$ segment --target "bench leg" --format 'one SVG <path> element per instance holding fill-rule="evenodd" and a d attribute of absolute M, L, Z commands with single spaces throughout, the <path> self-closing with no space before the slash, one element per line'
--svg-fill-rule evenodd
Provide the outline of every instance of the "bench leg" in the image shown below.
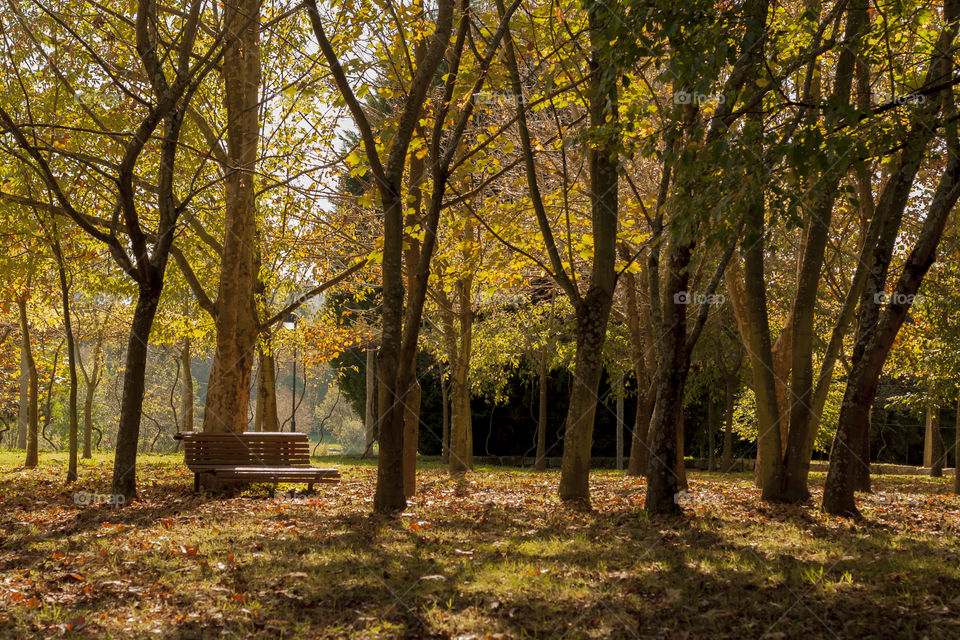
<path fill-rule="evenodd" d="M 313 493 L 313 489 L 314 483 L 310 482 L 307 486 L 307 490 L 308 494 L 312 494 Z"/>
<path fill-rule="evenodd" d="M 194 477 L 194 491 L 195 493 L 199 492 L 200 486 L 200 481 L 199 474 L 195 472 Z"/>

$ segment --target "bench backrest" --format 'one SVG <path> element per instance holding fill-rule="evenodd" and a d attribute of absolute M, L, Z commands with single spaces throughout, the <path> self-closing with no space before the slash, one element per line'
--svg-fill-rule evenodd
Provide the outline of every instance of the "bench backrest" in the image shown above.
<path fill-rule="evenodd" d="M 177 435 L 184 443 L 185 463 L 189 468 L 219 466 L 270 467 L 310 466 L 308 436 L 303 433 L 268 432 L 214 433 L 186 432 Z"/>

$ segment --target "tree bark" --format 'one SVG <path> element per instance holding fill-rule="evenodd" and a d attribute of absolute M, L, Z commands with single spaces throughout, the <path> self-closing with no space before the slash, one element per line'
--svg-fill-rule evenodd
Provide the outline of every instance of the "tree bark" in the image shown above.
<path fill-rule="evenodd" d="M 689 364 L 686 351 L 687 305 L 678 295 L 687 291 L 689 279 L 689 266 L 693 245 L 676 240 L 669 248 L 667 254 L 667 273 L 661 307 L 662 321 L 658 344 L 657 392 L 651 424 L 651 447 L 647 465 L 648 471 L 647 495 L 645 506 L 646 512 L 653 515 L 675 515 L 681 512 L 677 499 L 681 486 L 681 479 L 677 474 L 677 464 L 683 393 Z"/>
<path fill-rule="evenodd" d="M 449 392 L 447 378 L 444 374 L 440 376 L 441 388 L 442 416 L 441 461 L 445 464 L 449 464 L 450 450 L 450 417 Z"/>
<path fill-rule="evenodd" d="M 539 471 L 547 470 L 546 448 L 547 412 L 549 374 L 547 364 L 547 354 L 541 354 L 538 376 L 538 411 L 536 453 L 534 468 Z"/>
<path fill-rule="evenodd" d="M 365 454 L 371 451 L 375 436 L 376 408 L 376 349 L 367 347 L 366 352 L 365 387 L 365 414 L 364 418 L 365 436 Z"/>
<path fill-rule="evenodd" d="M 255 176 L 260 132 L 259 111 L 259 95 L 261 72 L 259 40 L 260 18 L 260 0 L 232 0 L 224 6 L 224 23 L 228 34 L 223 63 L 224 97 L 227 119 L 227 154 L 229 162 L 224 182 L 225 226 L 216 319 L 217 343 L 206 396 L 203 432 L 243 432 L 247 428 L 251 376 L 259 326 L 254 299 L 256 280 L 256 203 Z"/>
<path fill-rule="evenodd" d="M 27 445 L 27 437 L 29 429 L 30 397 L 30 349 L 29 334 L 21 334 L 20 356 L 19 394 L 18 405 L 18 421 L 16 437 L 16 447 L 25 450 Z"/>
<path fill-rule="evenodd" d="M 576 311 L 576 347 L 574 367 L 574 382 L 566 420 L 559 495 L 563 501 L 589 502 L 589 474 L 599 385 L 603 370 L 602 354 L 610 311 L 617 280 L 615 270 L 619 202 L 618 195 L 619 140 L 618 125 L 618 84 L 609 78 L 613 62 L 608 37 L 614 19 L 610 7 L 598 2 L 589 2 L 586 6 L 590 31 L 591 50 L 588 65 L 590 73 L 590 126 L 603 136 L 589 145 L 588 160 L 590 179 L 591 220 L 594 243 L 589 287 L 586 294 L 574 304 Z"/>
<path fill-rule="evenodd" d="M 70 297 L 70 291 L 65 264 L 59 240 L 56 235 L 57 231 L 55 225 L 52 231 L 51 245 L 57 261 L 64 327 L 68 357 L 69 385 L 68 416 L 69 423 L 68 438 L 68 468 L 65 483 L 70 484 L 78 480 L 78 381 L 76 359 L 76 350 L 72 326 L 69 301 Z"/>
<path fill-rule="evenodd" d="M 184 339 L 180 354 L 181 366 L 183 378 L 181 385 L 181 412 L 183 427 L 184 431 L 194 431 L 194 384 L 192 370 L 192 347 L 190 338 L 187 335 Z"/>
<path fill-rule="evenodd" d="M 708 444 L 707 467 L 709 471 L 714 471 L 716 466 L 715 455 L 715 436 L 717 428 L 717 413 L 716 400 L 708 393 L 707 397 L 708 407 Z"/>
<path fill-rule="evenodd" d="M 149 340 L 163 286 L 162 278 L 157 278 L 155 284 L 141 283 L 138 288 L 138 297 L 133 316 L 127 346 L 127 354 L 123 380 L 123 388 L 112 484 L 112 494 L 123 496 L 126 504 L 136 497 L 136 462 L 145 385 L 145 376 Z"/>
<path fill-rule="evenodd" d="M 930 477 L 943 477 L 943 459 L 944 451 L 943 442 L 940 433 L 940 411 L 938 406 L 930 405 L 926 409 L 925 428 L 924 453 L 923 465 L 930 469 L 929 473 Z"/>
<path fill-rule="evenodd" d="M 622 470 L 624 466 L 624 418 L 623 375 L 621 374 L 617 380 L 618 389 L 616 397 L 616 465 L 618 470 Z"/>
<path fill-rule="evenodd" d="M 280 427 L 278 415 L 275 357 L 273 351 L 272 342 L 267 337 L 261 337 L 258 349 L 260 363 L 258 372 L 257 395 L 257 403 L 254 424 L 255 431 L 270 432 L 280 431 Z"/>
<path fill-rule="evenodd" d="M 957 413 L 955 421 L 954 465 L 954 487 L 953 492 L 958 495 L 960 495 L 960 394 L 958 394 Z"/>
<path fill-rule="evenodd" d="M 84 437 L 83 459 L 92 459 L 93 406 L 96 390 L 100 382 L 101 368 L 101 357 L 103 344 L 105 337 L 105 331 L 102 326 L 97 334 L 92 355 L 92 361 L 89 377 L 85 369 L 81 368 L 86 382 L 84 405 Z"/>
<path fill-rule="evenodd" d="M 417 453 L 422 389 L 418 381 L 414 379 L 407 394 L 404 421 L 404 491 L 407 498 L 413 497 L 416 493 L 416 459 Z"/>
<path fill-rule="evenodd" d="M 731 472 L 733 460 L 732 456 L 733 436 L 733 417 L 735 405 L 735 397 L 737 380 L 730 376 L 725 379 L 725 393 L 724 400 L 725 404 L 724 423 L 724 431 L 723 452 L 721 462 L 721 469 L 725 472 Z"/>
<path fill-rule="evenodd" d="M 27 312 L 27 296 L 23 295 L 17 298 L 22 344 L 24 345 L 22 353 L 26 359 L 26 368 L 28 375 L 28 399 L 25 467 L 30 468 L 36 467 L 38 463 L 39 418 L 38 379 L 36 364 L 32 352 L 29 323 Z"/>
<path fill-rule="evenodd" d="M 473 321 L 472 302 L 470 298 L 471 282 L 462 278 L 455 285 L 457 293 L 455 318 L 448 311 L 446 319 L 448 360 L 451 366 L 450 390 L 451 394 L 451 412 L 449 471 L 453 473 L 461 473 L 472 468 L 472 456 L 470 418 L 471 411 L 469 382 L 470 360 L 472 353 L 472 327 Z"/>

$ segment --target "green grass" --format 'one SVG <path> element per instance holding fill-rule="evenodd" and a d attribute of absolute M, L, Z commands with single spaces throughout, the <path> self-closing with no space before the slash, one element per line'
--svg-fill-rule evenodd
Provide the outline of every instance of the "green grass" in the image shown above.
<path fill-rule="evenodd" d="M 762 506 L 748 476 L 692 472 L 685 519 L 648 519 L 642 512 L 644 482 L 609 470 L 592 475 L 593 510 L 570 510 L 555 499 L 557 473 L 481 468 L 460 481 L 449 477 L 436 460 L 423 461 L 418 496 L 398 519 L 371 516 L 376 463 L 347 457 L 324 458 L 319 464 L 339 463 L 344 481 L 301 500 L 274 500 L 272 486 L 255 486 L 234 499 L 192 495 L 192 478 L 176 455 L 142 455 L 139 470 L 140 500 L 123 508 L 75 505 L 77 491 L 107 493 L 113 460 L 104 454 L 81 463 L 81 483 L 64 488 L 65 455 L 44 454 L 39 470 L 20 470 L 22 452 L 0 451 L 0 637 L 353 638 L 399 637 L 424 638 L 569 638 L 648 637 L 733 638 L 960 637 L 960 540 L 960 499 L 946 492 L 952 479 L 884 476 L 875 478 L 877 494 L 860 496 L 866 521 L 826 518 L 813 507 Z"/>

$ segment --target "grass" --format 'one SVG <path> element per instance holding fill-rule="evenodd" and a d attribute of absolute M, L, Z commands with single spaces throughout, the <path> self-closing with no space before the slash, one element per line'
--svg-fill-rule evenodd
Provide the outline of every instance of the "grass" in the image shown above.
<path fill-rule="evenodd" d="M 643 515 L 644 482 L 613 471 L 593 474 L 593 510 L 569 510 L 556 500 L 557 473 L 481 468 L 460 481 L 449 477 L 434 460 L 419 475 L 419 493 L 405 513 L 392 520 L 370 515 L 376 466 L 350 458 L 325 458 L 339 462 L 344 481 L 308 497 L 275 499 L 272 486 L 255 486 L 234 499 L 192 495 L 192 479 L 177 456 L 142 455 L 139 471 L 141 499 L 123 508 L 75 504 L 75 492 L 107 493 L 113 460 L 104 454 L 82 463 L 80 484 L 64 488 L 65 455 L 44 454 L 39 470 L 21 470 L 21 452 L 0 452 L 0 637 L 341 638 L 733 638 L 960 637 L 960 498 L 947 492 L 952 479 L 885 476 L 875 478 L 875 494 L 859 496 L 866 519 L 859 522 L 822 516 L 813 506 L 763 506 L 748 476 L 691 472 L 691 491 L 681 498 L 688 517 L 660 521 Z M 816 501 L 824 478 L 814 474 Z"/>

